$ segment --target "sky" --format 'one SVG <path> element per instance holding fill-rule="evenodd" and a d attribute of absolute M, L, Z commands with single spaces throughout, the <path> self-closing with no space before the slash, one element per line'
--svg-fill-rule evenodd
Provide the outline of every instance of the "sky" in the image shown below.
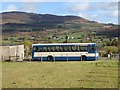
<path fill-rule="evenodd" d="M 90 20 L 95 21 L 102 23 L 111 23 L 118 24 L 118 4 L 117 0 L 99 0 L 99 3 L 98 0 L 84 0 L 84 2 L 79 0 L 68 0 L 70 1 L 64 0 L 33 0 L 16 0 L 18 1 L 12 0 L 2 0 L 2 2 L 0 2 L 0 7 L 1 5 L 0 12 L 18 11 L 33 13 L 42 14 L 46 14 L 63 15 L 61 16 L 69 15 L 73 15 L 82 17 Z"/>

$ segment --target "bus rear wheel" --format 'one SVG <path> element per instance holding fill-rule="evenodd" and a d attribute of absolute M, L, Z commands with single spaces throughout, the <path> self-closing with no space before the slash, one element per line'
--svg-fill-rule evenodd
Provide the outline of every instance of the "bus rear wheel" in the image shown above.
<path fill-rule="evenodd" d="M 53 61 L 53 56 L 51 55 L 50 54 L 47 58 L 48 61 Z"/>

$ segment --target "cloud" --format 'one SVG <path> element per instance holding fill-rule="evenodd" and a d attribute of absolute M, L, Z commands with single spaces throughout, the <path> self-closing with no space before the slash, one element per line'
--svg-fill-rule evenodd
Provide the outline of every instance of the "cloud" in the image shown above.
<path fill-rule="evenodd" d="M 57 1 L 66 2 L 89 2 L 89 0 L 59 0 Z"/>
<path fill-rule="evenodd" d="M 76 5 L 76 3 L 70 6 L 69 9 L 70 10 L 76 12 L 85 11 L 89 9 L 89 3 L 85 2 L 81 2 L 83 3 L 77 3 Z"/>
<path fill-rule="evenodd" d="M 75 12 L 88 11 L 88 10 L 92 12 L 93 10 L 93 12 L 95 11 L 99 12 L 98 11 L 100 12 L 101 11 L 113 11 L 117 9 L 118 9 L 118 3 L 116 2 L 80 2 L 76 3 L 78 2 L 73 2 L 73 4 L 69 4 L 68 2 L 69 8 L 67 8 L 71 11 Z"/>
<path fill-rule="evenodd" d="M 116 2 L 98 2 L 94 4 L 95 5 L 90 7 L 94 10 L 103 10 L 101 11 L 109 10 L 113 10 L 118 9 L 118 3 Z"/>
<path fill-rule="evenodd" d="M 43 1 L 45 0 L 1 0 L 1 2 L 38 2 Z"/>
<path fill-rule="evenodd" d="M 116 10 L 112 12 L 111 16 L 116 18 L 120 18 L 120 14 L 117 12 L 120 12 L 119 10 Z"/>
<path fill-rule="evenodd" d="M 98 20 L 99 15 L 98 14 L 94 14 L 90 15 L 87 13 L 80 13 L 77 15 L 86 19 L 94 21 L 94 20 Z"/>
<path fill-rule="evenodd" d="M 22 2 L 20 9 L 19 7 L 20 11 L 31 12 L 37 13 L 38 9 L 40 9 L 40 3 L 34 2 L 24 2 L 23 4 Z"/>
<path fill-rule="evenodd" d="M 13 11 L 17 11 L 30 12 L 39 13 L 37 12 L 39 8 L 40 10 L 40 3 L 34 2 L 22 2 L 15 4 L 16 3 L 11 3 L 5 2 L 4 4 L 3 2 L 4 6 L 2 6 L 1 12 L 6 12 Z M 19 4 L 21 5 L 18 5 Z"/>
<path fill-rule="evenodd" d="M 19 0 L 19 2 L 40 2 L 45 0 Z"/>
<path fill-rule="evenodd" d="M 90 19 L 90 18 L 87 14 L 83 13 L 79 13 L 78 16 L 79 16 L 86 19 Z"/>
<path fill-rule="evenodd" d="M 114 10 L 116 11 L 113 11 L 112 16 L 114 17 L 118 17 L 118 10 Z"/>
<path fill-rule="evenodd" d="M 119 2 L 119 0 L 0 0 L 3 2 Z"/>
<path fill-rule="evenodd" d="M 38 7 L 37 7 L 36 3 L 23 3 L 21 9 L 21 10 L 29 12 L 35 12 L 36 11 Z"/>
<path fill-rule="evenodd" d="M 97 18 L 98 16 L 98 14 L 94 14 L 93 16 L 92 14 L 92 18 Z"/>
<path fill-rule="evenodd" d="M 95 12 L 101 14 L 101 16 L 106 17 L 104 16 L 111 18 L 118 18 L 118 3 L 116 2 L 108 2 L 104 3 L 97 3 L 95 7 L 95 8 L 97 12 Z M 99 6 L 99 7 L 98 8 L 98 6 Z"/>
<path fill-rule="evenodd" d="M 16 11 L 17 9 L 17 7 L 15 5 L 11 4 L 9 5 L 8 6 L 6 10 L 2 10 L 5 11 Z"/>
<path fill-rule="evenodd" d="M 116 20 L 118 17 L 118 3 L 116 2 L 89 2 L 89 3 L 87 2 L 85 3 L 80 3 L 82 4 L 78 3 L 74 3 L 74 5 L 71 5 L 72 9 L 68 11 L 71 11 L 71 13 L 76 13 L 76 15 L 80 16 L 87 19 L 102 22 L 113 22 L 111 21 L 117 22 Z M 119 16 L 120 18 L 120 15 Z"/>
<path fill-rule="evenodd" d="M 79 4 L 73 7 L 74 10 L 79 11 L 84 11 L 88 9 L 89 7 L 88 3 L 82 3 L 84 4 Z"/>

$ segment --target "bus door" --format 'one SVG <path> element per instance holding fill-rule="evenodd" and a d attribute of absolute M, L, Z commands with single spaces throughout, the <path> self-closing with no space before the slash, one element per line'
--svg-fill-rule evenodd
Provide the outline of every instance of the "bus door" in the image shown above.
<path fill-rule="evenodd" d="M 96 45 L 94 44 L 89 44 L 88 47 L 88 53 L 95 53 L 96 51 Z"/>

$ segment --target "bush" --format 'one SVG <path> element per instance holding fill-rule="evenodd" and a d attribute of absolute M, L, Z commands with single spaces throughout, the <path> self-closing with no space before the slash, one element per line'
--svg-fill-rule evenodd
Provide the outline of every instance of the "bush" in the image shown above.
<path fill-rule="evenodd" d="M 114 46 L 105 46 L 104 49 L 106 52 L 106 53 L 110 53 L 110 52 L 115 54 L 118 53 L 118 47 Z"/>

